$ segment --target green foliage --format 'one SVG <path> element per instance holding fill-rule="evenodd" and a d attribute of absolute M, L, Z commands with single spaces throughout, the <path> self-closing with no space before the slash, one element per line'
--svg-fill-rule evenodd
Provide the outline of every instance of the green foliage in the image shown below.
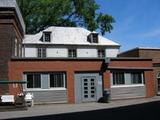
<path fill-rule="evenodd" d="M 112 24 L 114 21 L 113 17 L 106 14 L 98 13 L 95 12 L 99 9 L 99 5 L 96 4 L 95 0 L 17 0 L 19 6 L 21 10 L 24 20 L 26 24 L 26 29 L 27 33 L 36 33 L 44 29 L 49 26 L 79 26 L 84 27 L 92 31 L 97 30 L 95 29 L 100 29 L 103 36 L 106 32 L 111 32 L 112 28 L 113 30 Z"/>

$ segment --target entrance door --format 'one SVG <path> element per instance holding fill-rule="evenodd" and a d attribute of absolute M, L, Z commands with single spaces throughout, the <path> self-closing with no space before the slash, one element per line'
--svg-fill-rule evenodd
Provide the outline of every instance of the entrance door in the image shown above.
<path fill-rule="evenodd" d="M 82 80 L 82 100 L 83 102 L 87 102 L 96 101 L 96 77 L 83 77 Z"/>

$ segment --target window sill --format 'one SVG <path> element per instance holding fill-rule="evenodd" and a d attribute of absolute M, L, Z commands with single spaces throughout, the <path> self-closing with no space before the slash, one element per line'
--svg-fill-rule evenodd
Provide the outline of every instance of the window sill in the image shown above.
<path fill-rule="evenodd" d="M 145 86 L 145 84 L 135 84 L 133 85 L 115 85 L 111 86 L 111 88 L 115 88 L 128 87 L 136 87 Z"/>
<path fill-rule="evenodd" d="M 44 89 L 41 88 L 37 89 L 31 88 L 33 89 L 27 88 L 23 90 L 26 91 L 48 91 L 61 90 L 68 90 L 65 88 L 56 88 Z"/>

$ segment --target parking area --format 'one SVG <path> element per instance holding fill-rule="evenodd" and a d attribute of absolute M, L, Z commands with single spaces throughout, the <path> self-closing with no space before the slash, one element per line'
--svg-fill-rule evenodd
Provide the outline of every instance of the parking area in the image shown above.
<path fill-rule="evenodd" d="M 65 113 L 70 113 L 77 112 L 88 111 L 97 110 L 113 108 L 124 107 L 124 106 L 135 105 L 144 103 L 148 103 L 156 101 L 160 101 L 160 96 L 156 96 L 152 98 L 141 98 L 137 99 L 123 100 L 112 101 L 108 103 L 96 103 L 94 102 L 90 103 L 72 104 L 55 104 L 37 105 L 32 106 L 34 107 L 29 107 L 28 110 L 18 111 L 14 111 L 0 112 L 0 119 L 20 118 L 25 117 L 41 116 L 48 115 L 53 115 Z"/>

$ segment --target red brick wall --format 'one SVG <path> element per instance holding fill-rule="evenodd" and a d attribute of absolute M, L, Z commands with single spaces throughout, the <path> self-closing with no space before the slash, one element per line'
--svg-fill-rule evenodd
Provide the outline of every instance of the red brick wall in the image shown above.
<path fill-rule="evenodd" d="M 69 103 L 73 103 L 75 102 L 74 89 L 74 72 L 82 71 L 85 72 L 89 72 L 87 71 L 94 72 L 100 72 L 102 63 L 102 61 L 11 61 L 9 64 L 9 76 L 10 80 L 22 80 L 23 78 L 23 72 L 56 72 L 61 71 L 59 72 L 66 71 L 67 75 L 67 81 L 68 97 L 68 101 Z M 17 95 L 15 94 L 19 93 L 19 90 L 14 88 L 10 87 L 10 91 L 11 93 Z"/>
<path fill-rule="evenodd" d="M 144 75 L 145 77 L 145 79 L 146 89 L 147 87 L 146 92 L 146 97 L 152 97 L 156 95 L 156 84 L 155 83 L 153 71 L 145 71 Z"/>
<path fill-rule="evenodd" d="M 133 70 L 144 68 L 149 68 L 145 70 L 144 71 L 144 75 L 146 87 L 146 97 L 151 97 L 155 96 L 156 92 L 155 89 L 156 91 L 156 86 L 153 72 L 152 67 L 152 60 L 138 60 L 134 59 L 129 61 L 123 60 L 113 60 L 112 62 L 112 59 L 110 65 L 109 63 L 109 68 L 120 69 L 120 68 L 125 69 L 125 68 L 130 69 L 134 68 Z"/>
<path fill-rule="evenodd" d="M 152 61 L 150 60 L 138 60 L 134 59 L 132 60 L 111 60 L 111 64 L 110 62 L 109 67 L 126 68 L 124 67 L 129 68 L 151 68 L 152 66 Z"/>
<path fill-rule="evenodd" d="M 89 61 L 84 61 L 86 60 L 81 61 L 63 60 L 38 60 L 20 60 L 14 61 L 14 60 L 9 63 L 9 79 L 12 80 L 22 80 L 23 78 L 23 72 L 66 72 L 67 76 L 68 103 L 75 103 L 74 83 L 74 73 L 77 72 L 103 72 L 101 71 L 102 67 L 102 61 L 95 60 Z M 129 61 L 124 60 L 118 61 L 114 60 L 113 62 L 112 59 L 108 67 L 111 68 L 111 69 L 104 72 L 103 75 L 103 79 L 104 83 L 103 84 L 104 89 L 106 89 L 110 88 L 110 70 L 114 69 L 111 67 L 118 68 L 120 67 L 127 68 L 125 67 L 129 68 L 133 67 L 138 69 L 139 68 L 150 68 L 152 64 L 151 65 L 151 61 L 144 61 L 146 60 L 138 61 L 131 60 Z M 153 78 L 152 70 L 151 69 L 147 69 L 145 72 L 146 88 L 147 97 L 150 97 L 154 95 L 155 93 L 155 86 Z M 11 87 L 9 91 L 13 94 L 17 94 L 19 91 L 20 90 Z"/>
<path fill-rule="evenodd" d="M 103 73 L 103 83 L 104 81 L 103 85 L 104 83 L 104 89 L 109 89 L 111 85 L 110 84 L 110 71 L 109 70 Z"/>

